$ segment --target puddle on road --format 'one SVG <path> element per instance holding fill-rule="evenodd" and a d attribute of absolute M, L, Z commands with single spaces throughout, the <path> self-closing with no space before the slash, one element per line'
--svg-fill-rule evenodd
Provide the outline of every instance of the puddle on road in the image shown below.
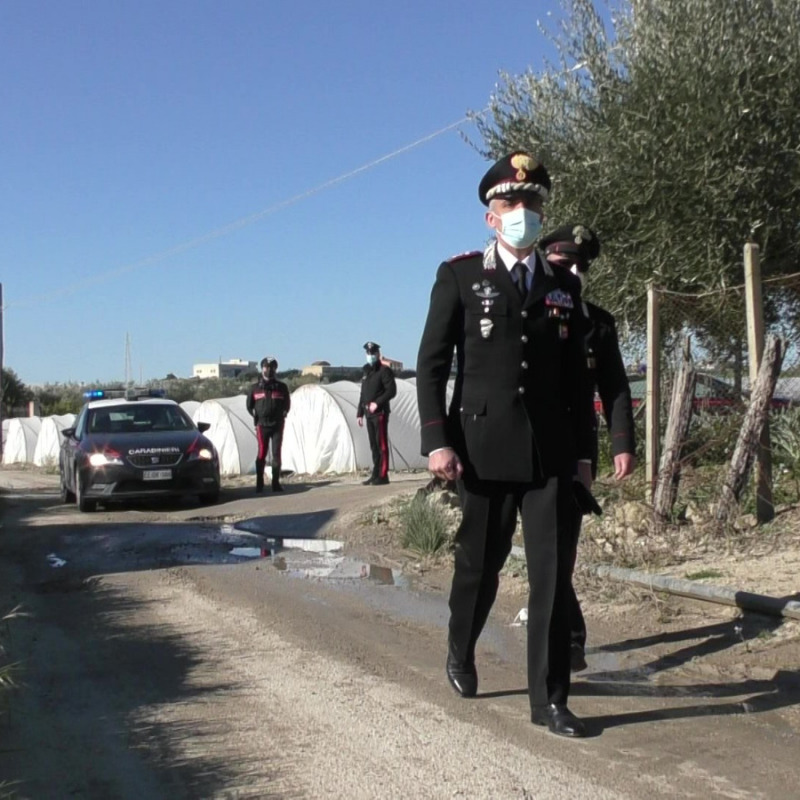
<path fill-rule="evenodd" d="M 267 559 L 275 569 L 292 577 L 354 583 L 364 580 L 377 585 L 406 587 L 410 585 L 408 578 L 399 570 L 342 556 L 343 543 L 335 540 L 272 537 L 262 546 L 236 546 L 229 549 L 228 554 L 244 559 Z M 225 526 L 223 533 L 235 532 L 233 526 Z"/>

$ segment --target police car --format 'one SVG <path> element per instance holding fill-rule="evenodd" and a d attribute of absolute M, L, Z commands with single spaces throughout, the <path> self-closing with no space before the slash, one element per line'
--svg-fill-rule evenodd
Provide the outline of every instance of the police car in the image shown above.
<path fill-rule="evenodd" d="M 66 503 L 76 502 L 82 512 L 94 511 L 98 502 L 191 494 L 197 496 L 201 503 L 215 503 L 220 493 L 219 457 L 211 441 L 202 434 L 210 427 L 207 423 L 196 424 L 178 404 L 152 391 L 111 398 L 101 389 L 86 394 L 87 400 L 72 426 L 63 430 L 59 459 L 61 499 Z"/>

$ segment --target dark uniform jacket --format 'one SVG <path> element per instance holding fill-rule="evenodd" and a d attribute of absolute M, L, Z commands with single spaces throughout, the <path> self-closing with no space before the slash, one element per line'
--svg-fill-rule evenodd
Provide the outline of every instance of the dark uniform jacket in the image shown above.
<path fill-rule="evenodd" d="M 394 374 L 391 368 L 384 365 L 380 361 L 374 365 L 365 364 L 362 372 L 360 398 L 357 411 L 357 417 L 368 415 L 367 406 L 374 401 L 378 406 L 376 413 L 390 413 L 390 400 L 396 395 L 397 389 Z"/>
<path fill-rule="evenodd" d="M 247 396 L 246 407 L 257 425 L 267 427 L 279 427 L 283 425 L 286 416 L 289 412 L 291 403 L 289 390 L 286 384 L 275 379 L 266 380 L 262 377 L 258 382 L 252 385 Z"/>
<path fill-rule="evenodd" d="M 584 319 L 580 305 L 580 282 L 570 273 L 550 267 L 538 252 L 533 286 L 524 301 L 519 295 L 507 269 L 497 254 L 495 242 L 484 251 L 467 254 L 441 264 L 432 290 L 429 311 L 418 354 L 417 389 L 423 454 L 448 446 L 455 449 L 464 464 L 480 480 L 528 482 L 574 472 L 577 459 L 590 460 L 596 435 L 591 386 L 583 350 Z M 451 373 L 455 349 L 457 371 L 451 408 L 445 408 L 446 385 Z"/>
<path fill-rule="evenodd" d="M 603 408 L 603 414 L 610 432 L 613 456 L 623 453 L 635 453 L 635 436 L 630 388 L 620 350 L 614 317 L 604 309 L 589 302 L 583 302 L 583 310 L 588 326 L 585 338 L 585 348 L 589 372 L 592 383 L 597 389 Z M 592 464 L 596 472 L 597 452 L 595 447 Z"/>

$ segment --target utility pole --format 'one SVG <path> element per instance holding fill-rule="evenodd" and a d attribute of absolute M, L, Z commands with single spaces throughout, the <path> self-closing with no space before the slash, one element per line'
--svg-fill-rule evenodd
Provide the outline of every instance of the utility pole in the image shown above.
<path fill-rule="evenodd" d="M 132 379 L 131 374 L 131 363 L 130 340 L 130 334 L 126 332 L 125 349 L 125 389 L 130 388 Z"/>
<path fill-rule="evenodd" d="M 2 403 L 4 396 L 3 376 L 4 362 L 4 312 L 3 289 L 2 283 L 0 283 L 0 457 L 2 457 L 3 447 L 2 436 L 1 432 L 2 428 Z"/>

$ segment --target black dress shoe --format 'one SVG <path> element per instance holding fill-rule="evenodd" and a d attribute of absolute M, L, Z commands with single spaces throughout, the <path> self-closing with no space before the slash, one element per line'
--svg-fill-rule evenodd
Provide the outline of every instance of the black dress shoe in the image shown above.
<path fill-rule="evenodd" d="M 446 672 L 448 680 L 455 691 L 461 696 L 465 698 L 473 698 L 477 693 L 477 687 L 478 683 L 477 672 L 474 664 L 461 664 L 449 656 L 446 663 Z"/>
<path fill-rule="evenodd" d="M 380 478 L 380 477 L 372 480 L 371 483 L 374 485 L 384 485 L 389 484 L 389 480 L 388 477 L 384 477 Z"/>
<path fill-rule="evenodd" d="M 571 712 L 565 704 L 549 704 L 532 707 L 531 721 L 537 725 L 547 726 L 551 733 L 562 736 L 576 738 L 585 737 L 586 731 L 584 723 Z"/>
<path fill-rule="evenodd" d="M 571 646 L 570 655 L 570 664 L 571 672 L 576 673 L 587 669 L 588 665 L 586 661 L 584 647 L 577 643 L 573 643 Z"/>
<path fill-rule="evenodd" d="M 374 481 L 375 480 L 371 477 L 364 481 L 362 481 L 362 485 L 372 485 Z"/>

